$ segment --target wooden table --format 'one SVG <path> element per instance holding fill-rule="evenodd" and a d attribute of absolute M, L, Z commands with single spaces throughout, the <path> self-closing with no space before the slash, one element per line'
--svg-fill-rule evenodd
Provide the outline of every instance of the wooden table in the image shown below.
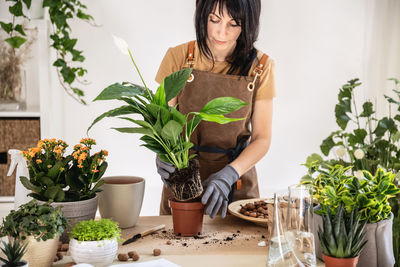
<path fill-rule="evenodd" d="M 187 237 L 177 237 L 173 235 L 172 226 L 172 220 L 171 216 L 158 216 L 140 217 L 135 227 L 123 229 L 122 234 L 122 238 L 127 239 L 140 232 L 161 224 L 166 224 L 165 230 L 153 234 L 142 238 L 134 242 L 124 246 L 119 246 L 118 253 L 125 253 L 135 250 L 140 256 L 139 262 L 153 260 L 162 257 L 170 261 L 183 267 L 205 267 L 219 266 L 240 267 L 248 266 L 257 267 L 266 267 L 268 251 L 267 248 L 268 244 L 266 228 L 242 220 L 230 215 L 223 219 L 219 217 L 212 219 L 204 215 L 203 232 L 199 238 Z M 70 256 L 66 256 L 62 261 L 56 262 L 53 266 L 62 267 L 66 262 L 71 261 Z M 156 257 L 152 255 L 154 249 L 161 249 L 162 253 L 160 256 Z M 259 246 L 258 244 L 264 240 L 267 246 Z M 318 262 L 317 266 L 324 266 L 323 262 Z M 123 263 L 116 260 L 115 263 Z"/>

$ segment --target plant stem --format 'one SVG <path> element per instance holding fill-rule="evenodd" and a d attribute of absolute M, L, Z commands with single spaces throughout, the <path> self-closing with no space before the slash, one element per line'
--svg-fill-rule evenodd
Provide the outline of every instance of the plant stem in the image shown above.
<path fill-rule="evenodd" d="M 145 83 L 145 82 L 139 70 L 139 69 L 136 64 L 131 53 L 130 49 L 129 48 L 127 49 L 131 59 L 141 79 L 144 86 L 145 87 L 151 101 L 153 99 L 146 84 Z"/>
<path fill-rule="evenodd" d="M 360 129 L 359 117 L 358 114 L 355 100 L 353 91 L 351 92 L 353 103 L 353 104 L 355 112 L 355 116 L 357 121 L 358 129 Z"/>

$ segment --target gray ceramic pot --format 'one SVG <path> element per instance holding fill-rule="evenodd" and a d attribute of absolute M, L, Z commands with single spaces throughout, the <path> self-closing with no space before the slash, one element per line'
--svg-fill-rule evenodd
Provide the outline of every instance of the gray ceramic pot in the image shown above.
<path fill-rule="evenodd" d="M 361 252 L 357 266 L 364 267 L 393 267 L 395 261 L 393 253 L 392 231 L 393 215 L 391 212 L 391 218 L 386 220 L 381 221 L 376 223 L 372 223 L 366 224 L 365 228 L 366 234 L 364 240 L 368 240 L 367 244 Z M 322 221 L 322 217 L 314 213 L 313 215 L 314 221 L 312 229 L 315 237 L 316 256 L 322 260 L 322 252 L 320 244 L 318 237 L 318 226 L 323 227 Z"/>
<path fill-rule="evenodd" d="M 102 218 L 110 218 L 119 223 L 120 228 L 127 228 L 135 226 L 141 210 L 144 195 L 145 185 L 145 179 L 140 177 L 130 176 L 112 176 L 108 177 L 104 177 L 105 183 L 102 187 L 103 191 L 98 194 L 99 198 L 99 210 Z"/>

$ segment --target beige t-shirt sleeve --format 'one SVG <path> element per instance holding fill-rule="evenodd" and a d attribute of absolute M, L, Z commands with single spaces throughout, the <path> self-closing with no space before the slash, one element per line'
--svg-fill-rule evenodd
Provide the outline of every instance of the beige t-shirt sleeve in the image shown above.
<path fill-rule="evenodd" d="M 157 73 L 155 79 L 156 82 L 160 84 L 164 78 L 173 73 L 181 69 L 182 69 L 182 64 L 184 60 L 184 54 L 182 54 L 183 50 L 184 49 L 178 49 L 175 47 L 173 48 L 169 48 L 166 53 L 160 65 Z"/>
<path fill-rule="evenodd" d="M 275 85 L 275 72 L 274 74 L 275 68 L 275 64 L 274 60 L 270 59 L 269 58 L 263 72 L 260 77 L 260 82 L 259 87 L 257 93 L 256 100 L 261 100 L 268 99 L 272 98 L 276 96 Z"/>

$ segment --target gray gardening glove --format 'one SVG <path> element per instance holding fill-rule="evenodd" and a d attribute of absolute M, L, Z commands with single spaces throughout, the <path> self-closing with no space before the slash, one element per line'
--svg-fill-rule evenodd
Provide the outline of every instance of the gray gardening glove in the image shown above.
<path fill-rule="evenodd" d="M 167 180 L 169 179 L 170 174 L 171 174 L 175 171 L 175 167 L 173 164 L 162 161 L 157 154 L 156 161 L 157 171 L 161 178 L 164 184 L 164 185 L 168 187 L 169 185 Z"/>
<path fill-rule="evenodd" d="M 215 173 L 210 175 L 208 179 L 203 182 L 203 187 L 206 189 L 201 201 L 202 201 L 203 205 L 208 204 L 206 208 L 206 214 L 210 215 L 213 219 L 221 208 L 221 218 L 225 218 L 227 212 L 228 200 L 228 196 L 231 190 L 231 186 L 239 179 L 239 175 L 233 167 L 228 165 L 221 170 Z"/>

